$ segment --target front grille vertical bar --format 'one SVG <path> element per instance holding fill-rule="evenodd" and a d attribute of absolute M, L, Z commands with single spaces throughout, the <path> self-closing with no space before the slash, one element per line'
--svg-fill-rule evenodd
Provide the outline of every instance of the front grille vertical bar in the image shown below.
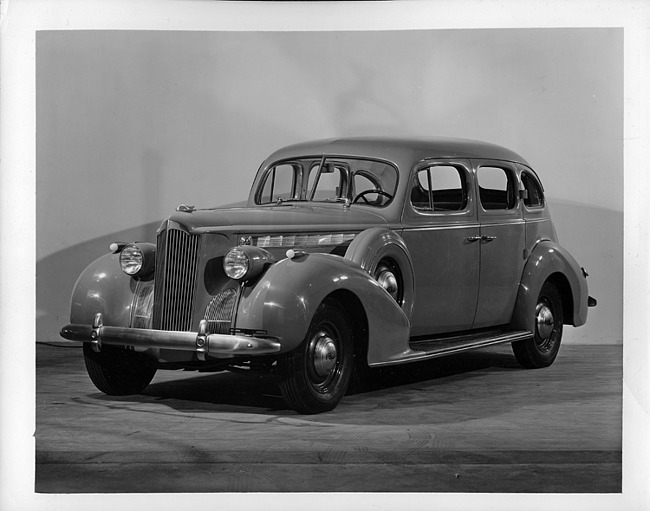
<path fill-rule="evenodd" d="M 161 297 L 161 329 L 168 330 L 168 311 L 169 301 L 170 289 L 173 283 L 173 282 L 169 275 L 170 268 L 173 264 L 174 255 L 173 246 L 172 231 L 168 230 L 166 242 L 166 263 L 164 271 L 165 292 Z"/>
<path fill-rule="evenodd" d="M 169 299 L 170 291 L 173 281 L 169 276 L 170 269 L 174 263 L 174 255 L 172 231 L 168 229 L 166 248 L 166 264 L 164 271 L 165 293 L 161 297 L 162 304 L 161 305 L 161 329 L 168 330 L 168 315 Z"/>
<path fill-rule="evenodd" d="M 191 239 L 191 247 L 188 259 L 188 272 L 189 276 L 187 280 L 189 285 L 188 296 L 193 298 L 195 293 L 198 262 L 197 256 L 200 237 L 196 236 Z M 186 323 L 189 329 L 191 326 L 191 317 L 192 309 L 191 307 L 186 310 Z"/>
<path fill-rule="evenodd" d="M 162 328 L 162 306 L 164 302 L 164 298 L 166 291 L 166 281 L 165 274 L 167 263 L 167 238 L 168 228 L 158 234 L 157 241 L 157 249 L 155 275 L 155 280 L 156 290 L 154 296 L 153 328 Z"/>
<path fill-rule="evenodd" d="M 174 316 L 174 310 L 177 314 L 177 299 L 181 297 L 178 291 L 178 266 L 179 262 L 184 255 L 179 253 L 178 240 L 178 231 L 173 231 L 170 237 L 170 248 L 169 253 L 170 261 L 173 256 L 173 265 L 170 264 L 168 276 L 169 281 L 172 285 L 170 288 L 170 293 L 166 296 L 167 300 L 166 306 L 167 310 L 167 323 L 166 328 L 171 329 L 173 324 L 176 323 Z"/>
<path fill-rule="evenodd" d="M 182 266 L 178 271 L 185 277 L 181 279 L 182 289 L 182 296 L 192 296 L 189 291 L 193 288 L 192 282 L 193 274 L 190 263 L 191 263 L 192 244 L 190 239 L 190 243 L 183 245 L 184 256 L 181 260 L 182 262 Z M 191 310 L 184 309 L 180 309 L 181 318 L 179 318 L 179 326 L 186 326 L 189 330 L 189 326 Z"/>
<path fill-rule="evenodd" d="M 181 243 L 181 237 L 179 236 L 177 240 L 177 248 L 179 255 L 178 263 L 176 270 L 175 280 L 177 283 L 179 297 L 186 297 L 190 278 L 186 267 L 189 260 L 190 248 L 187 243 Z M 176 311 L 176 326 L 181 329 L 190 329 L 185 327 L 187 320 L 187 311 L 182 307 L 178 307 Z"/>
<path fill-rule="evenodd" d="M 174 316 L 174 326 L 181 330 L 189 330 L 189 326 L 186 326 L 186 309 L 184 306 L 187 300 L 187 289 L 189 276 L 185 272 L 189 254 L 188 244 L 183 242 L 184 235 L 180 232 L 177 232 L 176 243 L 176 249 L 179 256 L 175 270 L 174 280 L 176 283 L 178 299 L 175 310 L 171 311 Z"/>

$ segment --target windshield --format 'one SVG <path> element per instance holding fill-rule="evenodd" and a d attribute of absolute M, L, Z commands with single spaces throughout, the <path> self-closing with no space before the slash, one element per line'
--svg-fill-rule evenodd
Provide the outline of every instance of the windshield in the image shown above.
<path fill-rule="evenodd" d="M 396 190 L 398 173 L 396 169 L 389 163 L 369 159 L 332 157 L 319 157 L 317 158 L 303 158 L 280 162 L 268 168 L 263 177 L 256 195 L 256 204 L 279 204 L 296 201 L 329 202 L 342 202 L 346 204 L 355 204 L 382 207 L 391 202 Z"/>

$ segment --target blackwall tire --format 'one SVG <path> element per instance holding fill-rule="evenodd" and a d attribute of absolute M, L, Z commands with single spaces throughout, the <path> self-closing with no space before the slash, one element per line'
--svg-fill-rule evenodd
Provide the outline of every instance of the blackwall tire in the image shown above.
<path fill-rule="evenodd" d="M 556 287 L 551 282 L 546 282 L 542 287 L 537 300 L 535 311 L 535 321 L 534 336 L 528 340 L 512 343 L 512 348 L 516 358 L 521 365 L 526 368 L 539 368 L 551 366 L 557 356 L 560 347 L 563 330 L 563 316 L 562 299 Z"/>
<path fill-rule="evenodd" d="M 303 414 L 315 414 L 333 410 L 345 395 L 353 369 L 354 354 L 353 335 L 348 317 L 335 300 L 327 299 L 317 308 L 305 338 L 298 348 L 280 358 L 278 364 L 280 379 L 279 385 L 283 397 L 289 406 L 296 411 Z"/>
<path fill-rule="evenodd" d="M 89 377 L 98 389 L 108 395 L 118 396 L 136 394 L 144 390 L 152 380 L 156 372 L 155 364 L 150 358 L 141 353 L 113 346 L 103 346 L 100 352 L 95 352 L 89 343 L 84 343 L 83 349 L 85 364 Z"/>

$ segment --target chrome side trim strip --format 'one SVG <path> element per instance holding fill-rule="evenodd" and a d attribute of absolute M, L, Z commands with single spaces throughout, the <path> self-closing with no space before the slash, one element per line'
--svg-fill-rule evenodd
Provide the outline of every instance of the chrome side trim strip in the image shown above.
<path fill-rule="evenodd" d="M 442 224 L 430 226 L 405 227 L 401 230 L 404 232 L 413 232 L 430 231 L 434 231 L 456 229 L 477 229 L 481 227 L 481 224 L 477 223 L 460 223 L 456 224 Z"/>

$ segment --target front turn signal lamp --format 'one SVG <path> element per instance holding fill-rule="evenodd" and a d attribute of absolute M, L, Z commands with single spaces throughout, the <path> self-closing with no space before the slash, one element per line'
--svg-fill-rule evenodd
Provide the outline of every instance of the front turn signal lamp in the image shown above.
<path fill-rule="evenodd" d="M 224 258 L 223 266 L 225 274 L 231 279 L 244 281 L 254 279 L 263 273 L 267 267 L 275 262 L 273 256 L 267 251 L 258 247 L 241 245 L 233 248 L 228 252 Z"/>
<path fill-rule="evenodd" d="M 155 245 L 148 243 L 136 243 L 132 244 L 128 244 L 121 250 L 119 259 L 122 271 L 128 275 L 137 278 L 145 277 L 153 272 L 155 265 Z"/>

